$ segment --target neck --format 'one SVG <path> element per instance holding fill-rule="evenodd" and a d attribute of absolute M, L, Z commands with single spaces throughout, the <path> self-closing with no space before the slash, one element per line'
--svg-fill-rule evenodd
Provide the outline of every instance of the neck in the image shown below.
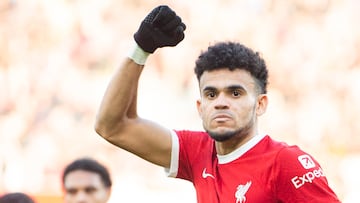
<path fill-rule="evenodd" d="M 250 140 L 257 135 L 257 131 L 255 128 L 244 133 L 240 133 L 228 140 L 220 142 L 216 141 L 215 143 L 215 147 L 218 155 L 225 155 L 230 153 L 237 149 L 246 143 Z"/>

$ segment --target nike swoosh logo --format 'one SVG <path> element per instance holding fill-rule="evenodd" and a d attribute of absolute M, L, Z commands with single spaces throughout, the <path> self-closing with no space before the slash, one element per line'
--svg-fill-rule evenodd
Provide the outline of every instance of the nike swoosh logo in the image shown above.
<path fill-rule="evenodd" d="M 206 173 L 206 169 L 205 167 L 202 173 L 202 177 L 205 179 L 208 177 L 210 177 L 214 179 L 215 179 L 213 175 L 208 173 Z"/>

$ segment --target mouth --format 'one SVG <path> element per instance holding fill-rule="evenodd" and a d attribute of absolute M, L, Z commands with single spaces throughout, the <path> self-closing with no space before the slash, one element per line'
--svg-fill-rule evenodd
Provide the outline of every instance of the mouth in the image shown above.
<path fill-rule="evenodd" d="M 226 114 L 218 114 L 214 116 L 213 119 L 215 122 L 225 122 L 233 119 L 232 118 L 232 117 Z"/>

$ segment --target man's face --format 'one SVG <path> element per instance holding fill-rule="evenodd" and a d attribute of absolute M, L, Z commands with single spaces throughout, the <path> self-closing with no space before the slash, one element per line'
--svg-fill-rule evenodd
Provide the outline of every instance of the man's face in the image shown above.
<path fill-rule="evenodd" d="M 110 188 L 106 188 L 103 183 L 99 174 L 92 172 L 81 170 L 76 170 L 69 173 L 66 177 L 64 181 L 64 190 L 65 188 L 64 201 L 66 203 L 105 203 L 108 201 L 110 194 Z"/>
<path fill-rule="evenodd" d="M 200 79 L 199 83 L 201 98 L 197 103 L 199 113 L 203 121 L 203 127 L 210 135 L 214 139 L 218 141 L 224 141 L 229 139 L 236 135 L 246 135 L 253 129 L 256 122 L 256 117 L 263 113 L 264 109 L 261 103 L 262 99 L 267 96 L 259 95 L 257 94 L 255 81 L 247 71 L 238 69 L 231 71 L 228 69 L 219 69 L 221 70 L 208 71 L 204 72 Z"/>

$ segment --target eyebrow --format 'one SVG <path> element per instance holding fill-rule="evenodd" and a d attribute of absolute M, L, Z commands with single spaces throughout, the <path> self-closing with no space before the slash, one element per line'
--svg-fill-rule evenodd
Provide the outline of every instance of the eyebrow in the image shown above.
<path fill-rule="evenodd" d="M 229 90 L 233 90 L 240 89 L 242 91 L 246 91 L 246 90 L 243 86 L 239 85 L 231 85 L 229 86 L 228 86 L 224 89 Z M 207 86 L 202 90 L 205 91 L 215 91 L 219 88 L 216 88 L 212 86 Z"/>
<path fill-rule="evenodd" d="M 239 85 L 233 85 L 229 86 L 225 89 L 232 90 L 238 90 L 238 89 L 242 91 L 245 91 L 246 93 L 246 90 L 243 86 Z"/>
<path fill-rule="evenodd" d="M 97 189 L 97 187 L 92 185 L 88 185 L 90 186 L 81 187 L 83 188 L 74 187 L 70 186 L 72 187 L 65 187 L 64 189 L 67 191 L 71 190 L 75 190 L 90 189 Z"/>
<path fill-rule="evenodd" d="M 216 88 L 211 86 L 207 86 L 203 89 L 204 93 L 206 91 L 215 91 L 216 89 Z"/>

